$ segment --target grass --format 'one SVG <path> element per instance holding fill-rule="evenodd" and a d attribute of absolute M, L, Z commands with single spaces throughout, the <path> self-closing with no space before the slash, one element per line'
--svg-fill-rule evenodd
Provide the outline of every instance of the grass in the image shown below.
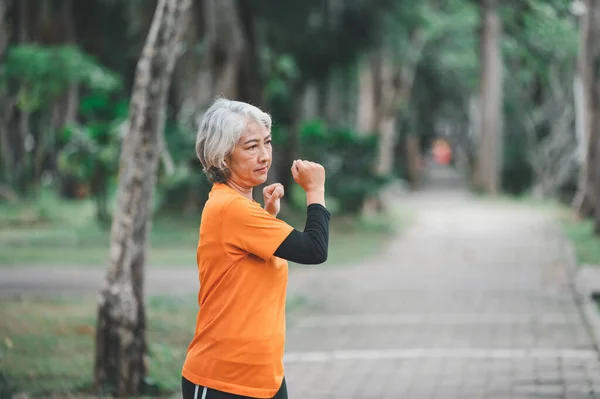
<path fill-rule="evenodd" d="M 96 303 L 93 298 L 82 298 L 78 300 L 49 299 L 30 299 L 0 302 L 0 398 L 2 398 L 3 382 L 5 391 L 23 392 L 33 397 L 80 397 L 91 386 L 93 367 Z M 166 397 L 171 397 L 180 387 L 180 373 L 186 350 L 192 336 L 196 318 L 197 300 L 195 294 L 176 297 L 156 296 L 148 298 L 147 304 L 148 318 L 148 337 L 151 359 L 148 380 Z M 288 311 L 303 304 L 302 298 L 289 298 Z"/>
<path fill-rule="evenodd" d="M 590 220 L 576 220 L 571 216 L 563 216 L 561 219 L 566 234 L 573 244 L 577 259 L 577 263 L 581 265 L 585 264 L 590 265 L 595 265 L 600 266 L 600 236 L 593 234 L 593 222 Z"/>
<path fill-rule="evenodd" d="M 600 236 L 594 234 L 594 222 L 590 219 L 580 219 L 576 218 L 571 207 L 563 203 L 549 200 L 545 200 L 537 203 L 554 212 L 555 212 L 563 228 L 565 234 L 572 244 L 575 252 L 576 260 L 578 265 L 596 265 L 600 266 Z"/>
<path fill-rule="evenodd" d="M 6 393 L 24 392 L 32 397 L 83 398 L 91 385 L 93 368 L 96 303 L 94 297 L 75 299 L 25 299 L 0 301 L 0 399 L 10 395 Z M 0 204 L 0 267 L 72 265 L 95 267 L 105 267 L 108 252 L 109 230 L 97 224 L 94 218 L 94 204 L 88 201 L 59 201 L 51 196 L 34 201 L 10 205 Z M 148 299 L 148 335 L 151 357 L 148 381 L 167 397 L 176 397 L 180 384 L 180 373 L 185 351 L 192 336 L 197 310 L 196 295 L 176 297 L 155 296 Z M 409 223 L 410 218 L 396 209 L 386 216 L 363 218 L 333 217 L 330 229 L 330 251 L 328 265 L 339 265 L 360 260 L 377 253 L 390 237 Z M 162 216 L 153 221 L 149 259 L 151 265 L 164 267 L 195 264 L 199 217 Z M 304 214 L 289 212 L 281 217 L 301 230 L 304 226 Z M 302 306 L 303 298 L 288 298 L 288 309 Z"/>
<path fill-rule="evenodd" d="M 109 226 L 101 226 L 94 219 L 95 208 L 91 201 L 60 201 L 49 195 L 44 195 L 39 200 L 12 205 L 0 204 L 0 267 L 5 267 L 26 265 L 33 266 L 106 266 L 110 233 Z M 393 231 L 409 220 L 395 211 L 390 219 L 365 219 L 333 217 L 330 229 L 330 253 L 328 264 L 341 264 L 362 259 L 376 253 Z M 178 215 L 160 215 L 153 221 L 150 238 L 150 247 L 148 261 L 152 266 L 167 267 L 187 266 L 195 264 L 195 252 L 197 244 L 200 215 L 185 217 Z M 281 217 L 300 230 L 304 228 L 304 214 L 289 213 Z"/>
<path fill-rule="evenodd" d="M 49 195 L 43 195 L 35 201 L 0 206 L 0 266 L 39 265 L 53 266 L 58 265 L 105 266 L 107 259 L 110 234 L 110 226 L 103 226 L 95 221 L 95 207 L 92 201 L 61 201 Z M 178 218 L 162 216 L 153 221 L 149 259 L 152 264 L 171 266 L 188 265 L 195 263 L 195 250 L 197 243 L 199 217 Z"/>
<path fill-rule="evenodd" d="M 543 209 L 555 214 L 560 222 L 564 232 L 573 245 L 578 264 L 596 265 L 600 266 L 600 236 L 594 234 L 593 220 L 588 219 L 584 220 L 576 219 L 570 206 L 551 199 L 534 199 L 529 196 L 521 196 L 519 197 L 501 197 L 501 201 L 509 203 L 516 203 L 522 205 L 535 207 L 537 209 Z"/>

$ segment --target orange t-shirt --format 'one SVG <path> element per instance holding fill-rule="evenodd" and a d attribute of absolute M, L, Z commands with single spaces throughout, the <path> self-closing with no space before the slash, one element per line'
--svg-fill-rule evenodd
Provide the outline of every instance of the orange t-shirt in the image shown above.
<path fill-rule="evenodd" d="M 199 306 L 194 337 L 188 348 L 186 359 L 183 366 L 182 375 L 193 383 L 221 391 L 258 398 L 272 398 L 281 386 L 284 374 L 283 361 L 285 334 L 285 312 L 288 265 L 286 261 L 272 255 L 294 228 L 271 215 L 256 202 L 245 197 L 226 185 L 217 183 L 213 185 L 202 214 L 197 257 L 200 285 L 198 298 Z"/>

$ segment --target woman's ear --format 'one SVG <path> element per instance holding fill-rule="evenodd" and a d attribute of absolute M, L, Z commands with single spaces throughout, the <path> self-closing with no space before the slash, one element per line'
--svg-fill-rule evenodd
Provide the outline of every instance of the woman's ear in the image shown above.
<path fill-rule="evenodd" d="M 227 164 L 231 164 L 231 152 L 230 152 L 226 154 L 224 158 L 223 164 L 226 166 Z"/>

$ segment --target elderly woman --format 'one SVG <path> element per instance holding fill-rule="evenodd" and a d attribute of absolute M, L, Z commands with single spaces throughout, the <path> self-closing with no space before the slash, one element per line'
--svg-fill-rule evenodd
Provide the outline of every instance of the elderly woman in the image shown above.
<path fill-rule="evenodd" d="M 200 283 L 199 306 L 194 337 L 189 346 L 182 371 L 183 399 L 252 398 L 288 398 L 283 365 L 285 333 L 285 310 L 288 261 L 306 264 L 324 263 L 327 257 L 330 214 L 325 207 L 325 171 L 321 165 L 303 160 L 295 160 L 290 168 L 294 179 L 306 192 L 307 212 L 305 229 L 302 233 L 277 217 L 284 192 L 282 184 L 272 184 L 263 189 L 265 208 L 253 200 L 252 189 L 265 182 L 272 160 L 271 117 L 254 106 L 241 102 L 219 99 L 205 112 L 197 135 L 196 151 L 207 177 L 213 185 L 202 214 L 197 259 Z"/>

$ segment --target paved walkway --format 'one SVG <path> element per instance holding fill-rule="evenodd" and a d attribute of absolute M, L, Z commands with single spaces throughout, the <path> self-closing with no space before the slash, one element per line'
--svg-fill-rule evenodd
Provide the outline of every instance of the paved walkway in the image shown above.
<path fill-rule="evenodd" d="M 385 252 L 367 264 L 331 269 L 314 267 L 292 271 L 289 292 L 307 294 L 308 305 L 290 318 L 286 351 L 286 371 L 290 398 L 418 399 L 423 398 L 600 398 L 600 362 L 573 299 L 565 270 L 566 253 L 558 228 L 547 213 L 520 205 L 473 198 L 457 184 L 438 174 L 432 180 L 442 179 L 443 191 L 430 189 L 400 200 L 401 205 L 415 210 L 416 223 L 390 244 Z"/>
<path fill-rule="evenodd" d="M 567 255 L 557 226 L 547 213 L 520 205 L 494 202 L 469 195 L 454 178 L 439 170 L 433 174 L 432 186 L 417 194 L 401 195 L 396 200 L 398 205 L 414 211 L 415 223 L 390 244 L 379 256 L 367 263 L 331 268 L 315 266 L 293 269 L 290 274 L 289 294 L 302 296 L 307 302 L 289 316 L 285 361 L 290 399 L 354 398 L 358 399 L 485 398 L 600 398 L 600 362 L 573 299 L 565 269 Z M 88 292 L 97 288 L 103 279 L 103 270 L 83 270 L 74 275 L 75 270 L 0 269 L 0 293 L 10 295 L 24 291 L 41 293 L 59 290 L 64 294 Z M 195 292 L 198 283 L 189 279 L 189 271 L 153 269 L 148 271 L 147 288 L 154 292 Z"/>

